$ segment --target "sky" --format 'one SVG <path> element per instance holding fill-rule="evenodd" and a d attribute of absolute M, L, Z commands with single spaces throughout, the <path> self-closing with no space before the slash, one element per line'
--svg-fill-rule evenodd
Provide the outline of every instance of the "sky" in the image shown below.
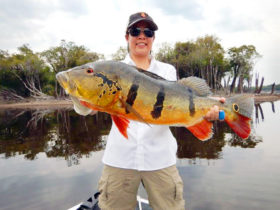
<path fill-rule="evenodd" d="M 126 26 L 130 15 L 137 12 L 147 12 L 154 20 L 159 27 L 154 44 L 154 52 L 164 43 L 168 43 L 172 46 L 177 42 L 195 41 L 199 36 L 212 35 L 218 37 L 223 48 L 227 50 L 231 47 L 239 47 L 243 45 L 254 45 L 262 57 L 257 60 L 254 69 L 254 76 L 257 72 L 259 76 L 265 78 L 265 86 L 274 82 L 280 83 L 280 5 L 279 0 L 183 0 L 175 0 L 171 1 L 163 0 L 104 0 L 100 1 L 94 0 L 0 0 L 0 49 L 15 53 L 18 47 L 27 44 L 35 52 L 40 52 L 59 45 L 62 40 L 71 41 L 78 45 L 83 45 L 91 51 L 104 54 L 106 59 L 110 59 L 111 54 L 115 53 L 120 46 L 126 46 L 126 41 L 124 37 Z"/>

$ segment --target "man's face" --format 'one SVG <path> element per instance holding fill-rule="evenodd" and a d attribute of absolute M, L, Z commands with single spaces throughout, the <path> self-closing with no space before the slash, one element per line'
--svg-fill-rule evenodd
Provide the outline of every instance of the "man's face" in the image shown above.
<path fill-rule="evenodd" d="M 145 22 L 141 22 L 140 20 L 140 22 L 134 25 L 133 27 L 137 28 L 141 28 L 141 34 L 140 32 L 139 36 L 132 36 L 129 34 L 126 35 L 126 39 L 128 43 L 129 47 L 130 53 L 132 56 L 138 56 L 142 57 L 147 56 L 149 55 L 152 48 L 152 45 L 155 38 L 155 36 L 154 36 L 150 38 L 145 36 L 145 35 L 143 32 L 144 28 L 149 28 L 149 25 Z"/>

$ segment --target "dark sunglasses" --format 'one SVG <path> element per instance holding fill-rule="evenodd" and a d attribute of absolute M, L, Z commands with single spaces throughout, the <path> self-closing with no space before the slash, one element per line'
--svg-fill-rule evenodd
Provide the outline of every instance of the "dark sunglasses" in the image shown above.
<path fill-rule="evenodd" d="M 141 31 L 143 31 L 143 32 L 145 36 L 150 38 L 154 36 L 154 31 L 148 28 L 143 28 L 145 29 L 141 30 L 141 28 L 130 28 L 128 31 L 131 36 L 136 37 L 140 35 Z"/>

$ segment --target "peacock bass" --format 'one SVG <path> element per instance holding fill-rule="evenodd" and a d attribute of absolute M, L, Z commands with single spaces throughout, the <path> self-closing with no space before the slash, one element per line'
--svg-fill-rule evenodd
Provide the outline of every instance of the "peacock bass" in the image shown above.
<path fill-rule="evenodd" d="M 226 103 L 222 103 L 210 97 L 211 93 L 210 89 L 204 80 L 196 77 L 191 77 L 185 78 L 176 82 L 166 80 L 155 74 L 121 62 L 109 61 L 103 61 L 90 63 L 61 72 L 55 76 L 60 84 L 71 97 L 73 101 L 75 110 L 79 113 L 88 113 L 92 110 L 96 110 L 109 113 L 122 135 L 127 138 L 127 128 L 129 125 L 129 120 L 134 120 L 149 124 L 158 124 L 174 126 L 183 126 L 192 132 L 194 136 L 201 140 L 206 140 L 212 137 L 212 129 L 213 123 L 203 119 L 212 106 L 217 105 L 225 112 L 225 120 L 237 135 L 244 139 L 248 138 L 251 130 L 250 123 L 253 106 L 253 98 L 246 95 L 240 95 L 231 97 L 226 100 Z"/>

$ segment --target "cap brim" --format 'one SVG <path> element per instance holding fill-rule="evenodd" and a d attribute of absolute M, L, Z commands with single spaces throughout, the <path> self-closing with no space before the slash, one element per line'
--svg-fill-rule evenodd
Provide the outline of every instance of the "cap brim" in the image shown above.
<path fill-rule="evenodd" d="M 158 28 L 156 24 L 152 21 L 148 20 L 144 18 L 143 19 L 139 19 L 131 23 L 127 26 L 127 29 L 131 28 L 131 27 L 137 23 L 142 21 L 146 22 L 150 25 L 150 29 L 152 29 L 154 31 L 158 30 Z"/>

